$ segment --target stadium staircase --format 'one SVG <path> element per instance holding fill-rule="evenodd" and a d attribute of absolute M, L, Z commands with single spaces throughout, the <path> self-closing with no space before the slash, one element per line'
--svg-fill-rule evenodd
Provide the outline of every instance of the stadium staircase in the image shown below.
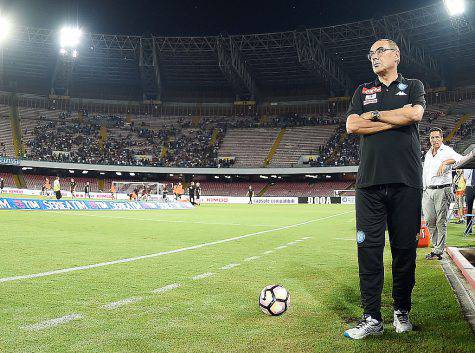
<path fill-rule="evenodd" d="M 470 118 L 469 115 L 465 114 L 460 117 L 460 118 L 456 123 L 452 130 L 451 131 L 446 137 L 443 142 L 447 144 L 451 142 L 457 132 L 465 122 L 466 122 L 471 119 Z"/>
<path fill-rule="evenodd" d="M 282 128 L 276 138 L 265 160 L 264 161 L 264 167 L 267 167 L 270 163 L 276 152 L 281 142 L 286 130 L 286 128 Z"/>
<path fill-rule="evenodd" d="M 12 93 L 12 102 L 10 106 L 11 113 L 10 118 L 11 125 L 13 138 L 14 156 L 18 158 L 22 156 L 22 150 L 24 150 L 22 145 L 21 132 L 21 128 L 20 117 L 18 108 L 16 95 Z"/>
<path fill-rule="evenodd" d="M 201 120 L 201 116 L 194 116 L 192 119 L 192 125 L 195 129 L 196 128 L 199 126 Z"/>
<path fill-rule="evenodd" d="M 11 113 L 10 115 L 10 119 L 12 131 L 14 156 L 17 158 L 21 158 L 25 152 L 25 147 L 22 143 L 21 129 L 21 125 L 19 112 L 16 95 L 12 93 L 12 102 L 10 106 Z M 14 174 L 13 179 L 17 188 L 25 188 L 26 184 L 25 180 L 22 174 Z"/>
<path fill-rule="evenodd" d="M 13 179 L 15 183 L 16 188 L 26 188 L 26 183 L 24 178 L 22 174 L 14 174 L 13 177 Z"/>
<path fill-rule="evenodd" d="M 101 126 L 99 134 L 99 137 L 98 142 L 100 150 L 102 151 L 104 150 L 104 146 L 108 136 L 108 132 L 106 127 L 105 126 Z"/>
<path fill-rule="evenodd" d="M 209 145 L 211 146 L 215 146 L 214 145 L 217 140 L 219 136 L 219 130 L 218 128 L 214 128 L 210 141 Z"/>
<path fill-rule="evenodd" d="M 269 116 L 266 115 L 262 115 L 259 120 L 260 127 L 261 126 L 263 126 L 269 123 L 270 119 Z"/>
<path fill-rule="evenodd" d="M 267 184 L 258 192 L 257 196 L 261 197 L 264 196 L 267 191 L 271 186 L 273 184 L 269 183 Z"/>
<path fill-rule="evenodd" d="M 13 135 L 11 125 L 11 120 L 10 116 L 11 112 L 10 106 L 2 105 L 0 108 L 0 142 L 5 145 L 5 155 L 10 157 L 14 156 L 13 139 Z M 0 152 L 3 155 L 3 148 Z"/>
<path fill-rule="evenodd" d="M 110 190 L 106 190 L 105 185 L 105 180 L 103 179 L 98 179 L 98 186 L 99 190 L 102 190 L 103 192 L 107 192 Z"/>
<path fill-rule="evenodd" d="M 164 144 L 161 149 L 160 157 L 164 159 L 165 157 L 166 159 L 167 153 L 167 148 L 166 144 Z"/>

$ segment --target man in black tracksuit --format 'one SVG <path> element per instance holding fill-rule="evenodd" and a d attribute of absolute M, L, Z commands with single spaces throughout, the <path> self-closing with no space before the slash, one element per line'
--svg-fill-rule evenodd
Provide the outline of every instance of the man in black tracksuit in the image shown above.
<path fill-rule="evenodd" d="M 91 198 L 90 193 L 90 186 L 89 182 L 86 182 L 85 189 L 84 187 L 85 197 Z"/>
<path fill-rule="evenodd" d="M 191 204 L 195 205 L 195 186 L 194 182 L 191 182 L 188 188 L 189 198 Z"/>
<path fill-rule="evenodd" d="M 248 198 L 249 196 L 249 200 L 248 204 L 252 204 L 253 203 L 253 199 L 254 193 L 253 189 L 251 185 L 250 184 L 248 190 L 247 194 Z"/>
<path fill-rule="evenodd" d="M 424 86 L 419 80 L 405 78 L 396 72 L 400 57 L 399 49 L 394 41 L 383 39 L 374 43 L 369 52 L 368 58 L 377 77 L 374 81 L 361 85 L 356 89 L 347 113 L 347 132 L 361 135 L 360 142 L 360 159 L 356 187 L 356 217 L 358 257 L 361 297 L 364 310 L 363 318 L 355 328 L 347 330 L 344 335 L 349 338 L 360 339 L 370 335 L 378 335 L 384 333 L 381 314 L 381 296 L 384 279 L 383 254 L 385 242 L 385 230 L 388 228 L 392 257 L 394 315 L 394 325 L 397 333 L 413 330 L 408 316 L 411 308 L 411 295 L 415 282 L 415 271 L 417 236 L 420 229 L 422 190 L 422 178 L 421 149 L 418 130 L 418 123 L 422 118 L 425 109 Z"/>

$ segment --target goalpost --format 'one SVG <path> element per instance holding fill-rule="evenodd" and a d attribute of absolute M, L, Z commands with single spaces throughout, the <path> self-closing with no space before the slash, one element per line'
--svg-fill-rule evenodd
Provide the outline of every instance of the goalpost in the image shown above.
<path fill-rule="evenodd" d="M 346 189 L 342 190 L 334 190 L 334 196 L 355 196 L 356 191 L 353 189 Z"/>
<path fill-rule="evenodd" d="M 137 200 L 159 200 L 163 198 L 163 193 L 166 185 L 158 182 L 138 182 L 116 181 L 112 181 L 112 185 L 115 190 L 114 197 L 117 199 L 130 199 L 131 195 Z"/>

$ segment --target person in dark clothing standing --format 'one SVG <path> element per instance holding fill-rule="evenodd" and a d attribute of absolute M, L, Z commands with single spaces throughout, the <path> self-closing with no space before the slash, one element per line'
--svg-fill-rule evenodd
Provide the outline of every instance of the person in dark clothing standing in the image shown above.
<path fill-rule="evenodd" d="M 2 176 L 0 179 L 0 194 L 4 193 L 3 192 L 4 186 L 4 179 Z"/>
<path fill-rule="evenodd" d="M 383 333 L 383 324 L 381 314 L 381 297 L 384 279 L 383 253 L 385 242 L 385 231 L 388 227 L 392 257 L 394 325 L 398 333 L 412 330 L 412 325 L 409 320 L 409 312 L 411 308 L 411 296 L 415 281 L 415 275 L 417 236 L 421 223 L 422 177 L 421 150 L 417 123 L 422 119 L 425 107 L 424 88 L 421 81 L 414 79 L 406 79 L 396 71 L 400 60 L 400 52 L 396 43 L 387 39 L 380 39 L 373 44 L 368 54 L 373 71 L 378 76 L 374 81 L 360 85 L 355 91 L 347 113 L 347 133 L 360 135 L 360 161 L 356 185 L 356 234 L 361 296 L 364 312 L 363 318 L 356 327 L 345 331 L 344 336 L 353 339 L 359 339 L 372 335 L 379 335 Z"/>
<path fill-rule="evenodd" d="M 195 205 L 195 186 L 194 182 L 191 182 L 188 188 L 189 199 L 192 204 Z"/>
<path fill-rule="evenodd" d="M 75 190 L 76 186 L 76 183 L 73 178 L 71 178 L 70 183 L 70 188 L 71 196 L 74 197 Z"/>
<path fill-rule="evenodd" d="M 84 188 L 85 196 L 86 197 L 91 198 L 90 193 L 90 186 L 89 182 L 86 182 L 85 189 Z"/>
<path fill-rule="evenodd" d="M 249 196 L 249 200 L 248 204 L 253 204 L 253 199 L 254 193 L 253 189 L 251 185 L 249 185 L 248 191 L 247 194 L 248 198 Z"/>

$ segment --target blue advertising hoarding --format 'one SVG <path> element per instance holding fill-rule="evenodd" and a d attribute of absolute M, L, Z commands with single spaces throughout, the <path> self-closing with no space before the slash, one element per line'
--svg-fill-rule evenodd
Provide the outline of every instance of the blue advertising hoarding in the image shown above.
<path fill-rule="evenodd" d="M 139 201 L 135 202 L 121 201 L 106 201 L 84 200 L 53 200 L 26 198 L 0 198 L 0 210 L 4 209 L 13 210 L 51 210 L 55 211 L 64 210 L 133 210 L 167 210 L 190 209 L 194 207 L 188 202 L 169 202 Z"/>

